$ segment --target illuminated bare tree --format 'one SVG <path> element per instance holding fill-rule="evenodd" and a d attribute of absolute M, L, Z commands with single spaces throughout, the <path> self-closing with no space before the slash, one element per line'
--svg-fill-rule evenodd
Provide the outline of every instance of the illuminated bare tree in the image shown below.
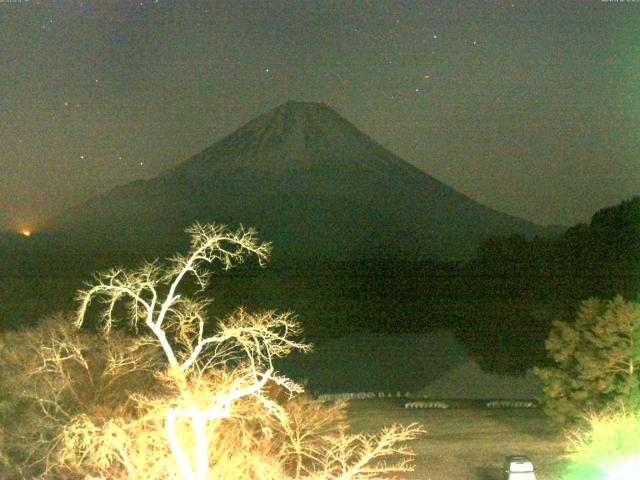
<path fill-rule="evenodd" d="M 69 478 L 108 478 L 113 476 L 130 479 L 180 478 L 190 480 L 250 478 L 273 479 L 361 479 L 382 478 L 386 473 L 410 470 L 409 451 L 395 445 L 415 437 L 423 431 L 420 426 L 393 427 L 377 436 L 349 435 L 333 427 L 322 416 L 328 413 L 336 417 L 339 408 L 319 408 L 299 403 L 297 407 L 276 401 L 270 393 L 274 388 L 291 396 L 303 392 L 302 386 L 275 372 L 273 360 L 294 350 L 308 351 L 309 345 L 297 339 L 302 327 L 291 313 L 270 311 L 254 314 L 240 308 L 211 330 L 206 323 L 209 301 L 200 295 L 188 297 L 181 293 L 183 282 L 190 278 L 202 291 L 208 286 L 210 266 L 216 263 L 227 270 L 254 255 L 262 266 L 268 257 L 271 245 L 258 242 L 254 230 L 241 228 L 233 233 L 223 226 L 197 224 L 186 231 L 192 236 L 191 247 L 187 256 L 176 255 L 165 265 L 152 261 L 135 270 L 118 268 L 97 274 L 94 282 L 78 294 L 80 304 L 75 321 L 77 328 L 83 325 L 93 302 L 99 302 L 98 312 L 105 337 L 121 320 L 137 333 L 132 350 L 119 348 L 110 353 L 107 368 L 108 378 L 122 378 L 139 367 L 153 373 L 155 391 L 135 393 L 128 398 L 132 407 L 121 415 L 107 416 L 97 423 L 90 413 L 69 414 L 58 438 L 59 449 L 51 455 L 51 463 Z M 63 378 L 65 386 L 72 389 L 74 377 L 67 372 L 67 366 L 78 363 L 83 367 L 84 351 L 73 349 L 72 363 L 60 353 L 72 347 L 59 344 L 47 358 L 42 374 Z M 143 361 L 154 348 L 166 358 L 166 368 L 153 367 L 154 363 Z M 241 429 L 228 425 L 233 418 L 241 423 Z M 237 451 L 250 451 L 250 455 L 237 455 Z"/>
<path fill-rule="evenodd" d="M 216 335 L 205 335 L 206 300 L 185 299 L 177 292 L 181 283 L 189 274 L 202 290 L 208 285 L 209 275 L 205 265 L 220 262 L 225 270 L 243 262 L 249 254 L 255 255 L 261 264 L 266 262 L 271 245 L 257 242 L 254 230 L 241 228 L 235 232 L 229 232 L 224 226 L 196 224 L 186 231 L 192 236 L 190 253 L 186 256 L 177 255 L 170 260 L 170 265 L 162 270 L 156 263 L 148 263 L 136 271 L 114 269 L 96 276 L 96 284 L 79 293 L 80 305 L 77 318 L 77 326 L 82 326 L 89 304 L 98 297 L 103 303 L 102 318 L 105 331 L 109 331 L 116 320 L 114 313 L 121 301 L 126 305 L 131 326 L 136 330 L 142 321 L 153 336 L 148 340 L 159 342 L 170 368 L 170 376 L 174 379 L 183 398 L 183 403 L 167 410 L 166 417 L 166 434 L 174 457 L 184 478 L 190 480 L 207 478 L 209 469 L 207 423 L 231 416 L 231 404 L 247 395 L 258 399 L 269 412 L 285 422 L 286 416 L 282 408 L 261 393 L 268 382 L 274 383 L 293 393 L 302 392 L 302 388 L 291 380 L 276 374 L 273 367 L 273 358 L 288 354 L 292 349 L 309 350 L 309 345 L 291 339 L 300 333 L 300 325 L 290 313 L 278 314 L 272 311 L 252 316 L 241 309 L 224 322 L 220 322 Z M 205 405 L 200 405 L 193 394 L 204 370 L 225 364 L 234 364 L 234 377 L 226 391 L 219 392 Z M 190 465 L 189 456 L 180 445 L 176 431 L 180 418 L 189 418 L 195 435 L 195 466 Z M 167 292 L 162 299 L 162 290 Z"/>

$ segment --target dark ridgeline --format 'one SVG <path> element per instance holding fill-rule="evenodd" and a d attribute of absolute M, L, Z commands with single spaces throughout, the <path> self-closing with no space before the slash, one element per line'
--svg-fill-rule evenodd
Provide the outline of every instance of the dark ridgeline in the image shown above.
<path fill-rule="evenodd" d="M 326 105 L 317 103 L 288 102 L 251 121 L 223 139 L 156 178 L 132 182 L 89 200 L 55 219 L 48 230 L 63 238 L 96 248 L 133 251 L 172 252 L 184 237 L 181 231 L 194 221 L 254 226 L 263 239 L 274 242 L 274 263 L 288 260 L 353 260 L 389 258 L 411 260 L 462 258 L 469 255 L 481 240 L 489 236 L 517 233 L 530 237 L 558 232 L 499 212 L 477 203 L 401 159 L 371 139 Z"/>

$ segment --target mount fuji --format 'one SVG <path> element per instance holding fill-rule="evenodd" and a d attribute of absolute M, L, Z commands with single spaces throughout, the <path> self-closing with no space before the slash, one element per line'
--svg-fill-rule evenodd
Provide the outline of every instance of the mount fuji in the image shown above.
<path fill-rule="evenodd" d="M 460 193 L 395 155 L 359 130 L 330 107 L 320 103 L 288 102 L 257 117 L 211 146 L 155 178 L 128 183 L 92 198 L 57 217 L 48 230 L 50 234 L 99 248 L 152 251 L 170 251 L 184 240 L 183 229 L 195 221 L 254 226 L 262 239 L 274 242 L 274 257 L 308 259 L 448 259 L 465 258 L 485 237 L 518 233 L 528 237 L 549 235 L 557 231 L 489 208 Z"/>

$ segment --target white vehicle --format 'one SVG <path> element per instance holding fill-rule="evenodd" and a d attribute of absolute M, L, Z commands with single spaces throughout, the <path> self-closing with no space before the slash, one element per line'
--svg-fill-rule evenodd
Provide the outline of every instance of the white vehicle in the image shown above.
<path fill-rule="evenodd" d="M 529 458 L 523 455 L 513 455 L 506 457 L 504 479 L 507 480 L 536 480 L 533 465 Z"/>

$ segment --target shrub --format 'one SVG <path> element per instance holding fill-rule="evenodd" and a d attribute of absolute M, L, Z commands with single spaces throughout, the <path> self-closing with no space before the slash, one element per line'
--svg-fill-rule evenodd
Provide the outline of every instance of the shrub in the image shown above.
<path fill-rule="evenodd" d="M 3 367 L 0 373 L 0 386 L 5 397 L 6 413 L 1 416 L 0 426 L 5 433 L 6 443 L 2 453 L 7 460 L 5 467 L 13 476 L 30 478 L 53 468 L 53 454 L 60 445 L 61 431 L 77 418 L 84 416 L 92 418 L 98 423 L 134 414 L 133 394 L 138 391 L 155 391 L 160 386 L 152 373 L 163 364 L 156 349 L 121 331 L 115 332 L 108 336 L 100 332 L 80 330 L 73 327 L 73 315 L 57 314 L 40 321 L 39 326 L 4 332 L 0 337 L 0 357 Z"/>
<path fill-rule="evenodd" d="M 587 428 L 574 430 L 570 437 L 573 452 L 570 457 L 570 463 L 561 480 L 623 480 L 636 478 L 640 469 L 640 412 L 628 411 L 623 408 L 616 411 L 609 411 L 591 415 L 587 419 Z"/>

